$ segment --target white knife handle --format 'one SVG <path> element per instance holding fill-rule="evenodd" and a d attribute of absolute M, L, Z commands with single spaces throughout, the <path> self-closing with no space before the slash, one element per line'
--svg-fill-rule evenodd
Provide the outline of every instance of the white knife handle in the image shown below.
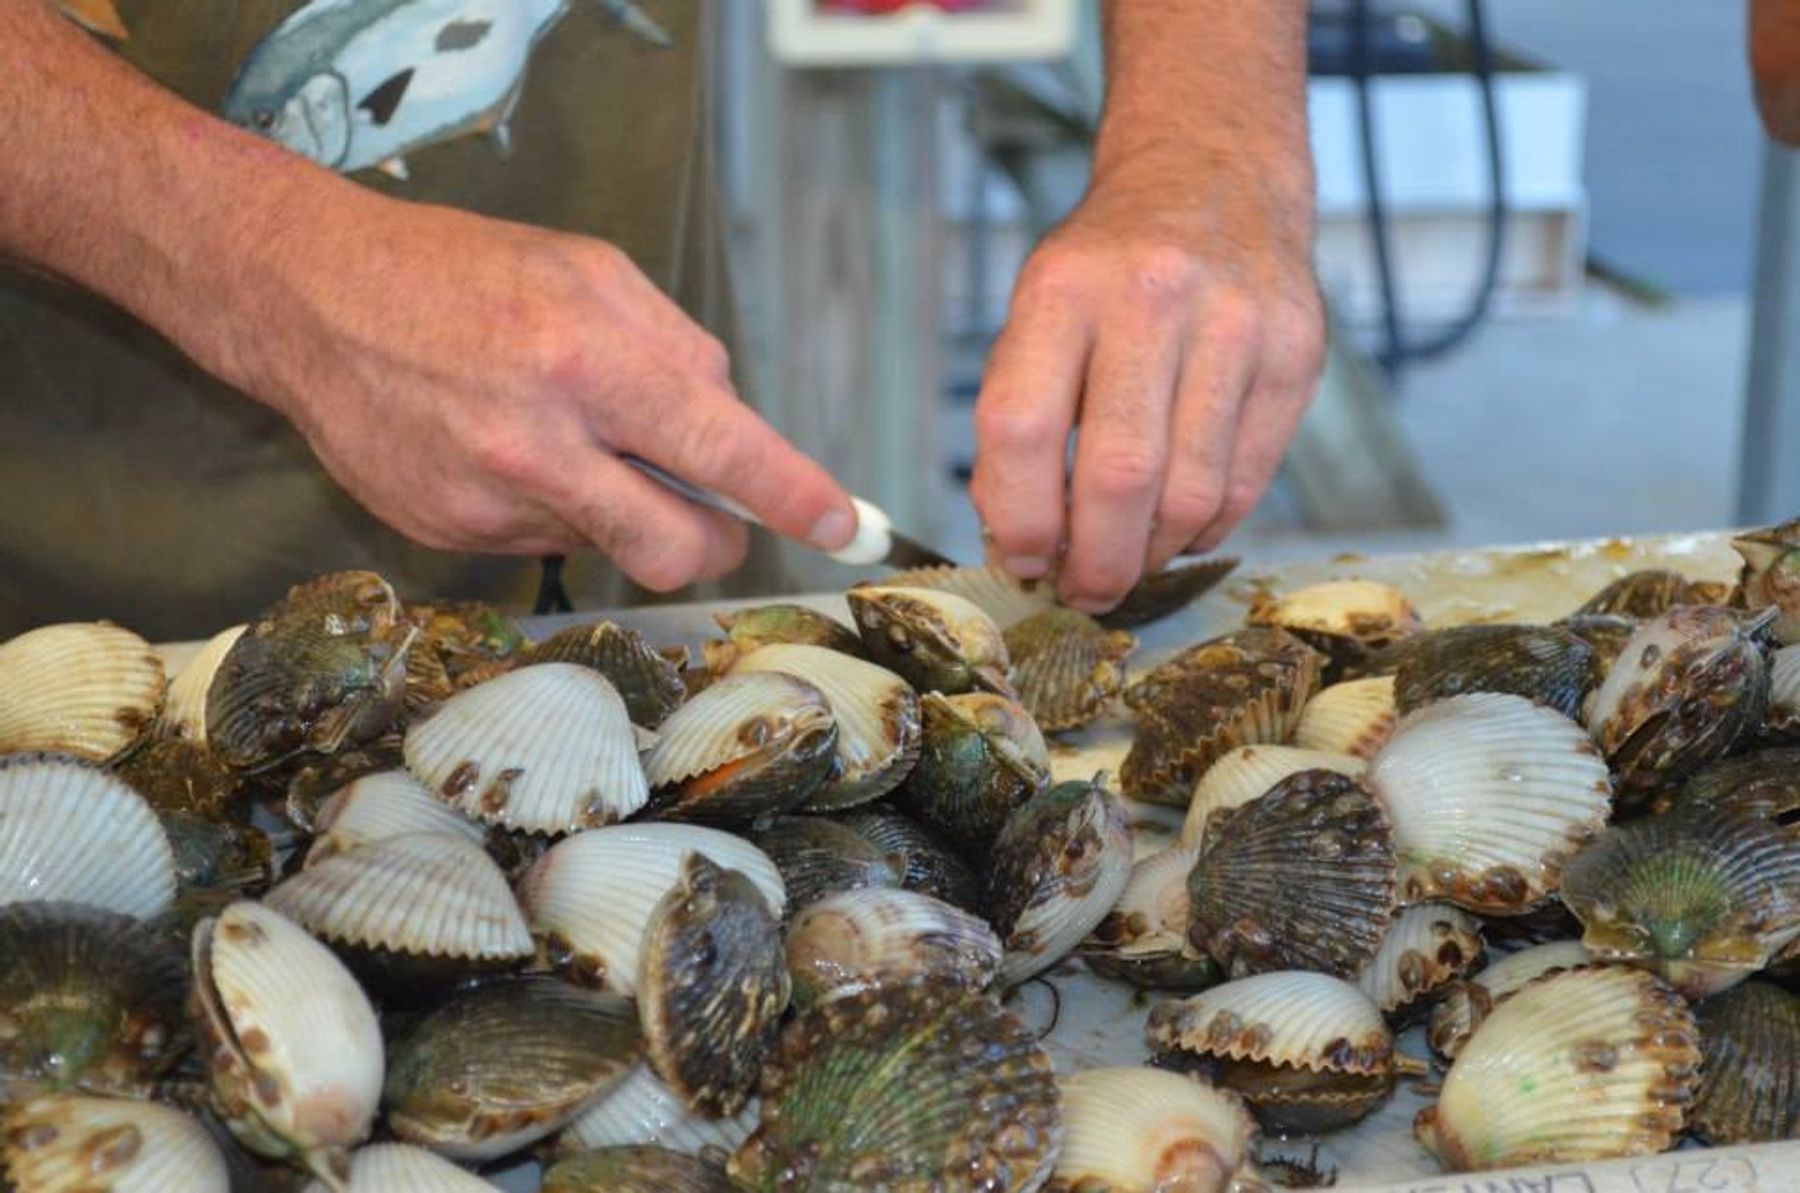
<path fill-rule="evenodd" d="M 856 534 L 844 548 L 828 553 L 829 557 L 841 563 L 859 567 L 879 564 L 887 559 L 891 546 L 891 522 L 883 510 L 861 498 L 851 497 L 857 519 Z"/>

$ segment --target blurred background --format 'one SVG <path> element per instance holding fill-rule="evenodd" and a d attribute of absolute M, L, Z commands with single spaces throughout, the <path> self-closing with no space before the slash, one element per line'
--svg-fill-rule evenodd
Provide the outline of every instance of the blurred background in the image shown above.
<path fill-rule="evenodd" d="M 1275 491 L 1227 550 L 1263 558 L 1714 528 L 1784 513 L 1779 464 L 1786 235 L 1785 155 L 1766 155 L 1746 69 L 1744 4 L 1667 0 L 1321 2 L 1312 5 L 1310 106 L 1320 201 L 1319 270 L 1332 313 L 1334 345 L 1326 382 Z M 970 418 L 985 356 L 1025 251 L 1080 198 L 1102 82 L 1095 5 L 1077 0 L 905 4 L 884 0 L 722 5 L 719 147 L 730 196 L 737 284 L 751 349 L 739 369 L 773 418 L 857 486 L 961 559 L 980 556 L 978 530 L 963 489 L 973 449 Z M 1759 259 L 1767 329 L 1752 351 Z M 1761 358 L 1754 402 L 1747 402 L 1752 357 Z"/>

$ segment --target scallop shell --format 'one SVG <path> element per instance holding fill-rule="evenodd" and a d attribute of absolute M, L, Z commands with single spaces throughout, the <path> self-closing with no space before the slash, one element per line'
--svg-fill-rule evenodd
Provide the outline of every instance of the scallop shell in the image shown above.
<path fill-rule="evenodd" d="M 617 822 L 645 806 L 649 793 L 630 719 L 619 693 L 597 672 L 570 663 L 544 663 L 515 670 L 457 694 L 406 731 L 405 764 L 416 777 L 470 816 L 511 829 L 554 835 Z"/>
<path fill-rule="evenodd" d="M 811 798 L 810 808 L 832 810 L 870 802 L 902 783 L 918 756 L 920 732 L 919 699 L 903 679 L 884 668 L 817 646 L 777 644 L 760 648 L 738 659 L 732 666 L 733 675 L 773 671 L 799 677 L 819 689 L 828 701 L 838 726 L 837 753 L 838 773 Z"/>
<path fill-rule="evenodd" d="M 1276 626 L 1295 634 L 1330 657 L 1335 667 L 1354 666 L 1369 654 L 1416 633 L 1422 624 L 1416 610 L 1401 590 L 1383 582 L 1346 578 L 1308 585 L 1279 596 L 1261 595 L 1251 607 L 1248 620 L 1253 625 Z"/>
<path fill-rule="evenodd" d="M 644 1063 L 638 1064 L 622 1082 L 583 1113 L 557 1138 L 556 1155 L 575 1155 L 586 1149 L 645 1144 L 655 1145 L 689 1155 L 729 1154 L 748 1137 L 758 1118 L 759 1106 L 752 1101 L 734 1118 L 709 1119 L 698 1115 Z"/>
<path fill-rule="evenodd" d="M 1097 620 L 1107 629 L 1130 629 L 1162 619 L 1186 607 L 1217 585 L 1238 566 L 1236 558 L 1223 557 L 1202 560 L 1172 567 L 1146 576 L 1138 582 L 1112 610 L 1100 615 Z"/>
<path fill-rule="evenodd" d="M 1391 742 L 1371 762 L 1367 781 L 1386 808 L 1394 827 L 1403 903 L 1440 899 L 1483 914 L 1512 914 L 1526 910 L 1558 889 L 1563 862 L 1603 826 L 1611 806 L 1608 770 L 1578 726 L 1563 715 L 1514 695 L 1480 693 L 1437 701 L 1404 719 Z"/>
<path fill-rule="evenodd" d="M 710 685 L 664 720 L 658 741 L 643 761 L 658 817 L 725 823 L 791 810 L 806 802 L 831 775 L 836 752 L 837 728 L 830 706 L 816 687 L 796 677 L 775 672 L 729 675 Z"/>
<path fill-rule="evenodd" d="M 1471 915 L 1445 903 L 1424 903 L 1401 909 L 1394 917 L 1374 957 L 1356 975 L 1355 982 L 1386 1014 L 1393 1014 L 1426 1000 L 1479 964 L 1485 950 L 1478 923 Z"/>
<path fill-rule="evenodd" d="M 1625 968 L 1605 967 L 1558 974 L 1524 989 L 1495 1009 L 1463 1048 L 1444 1079 L 1437 1104 L 1422 1111 L 1415 1122 L 1415 1135 L 1448 1169 L 1470 1171 L 1539 1163 L 1570 1163 L 1660 1152 L 1669 1146 L 1682 1128 L 1683 1109 L 1693 1098 L 1701 1057 L 1695 1020 L 1680 998 L 1650 975 Z"/>
<path fill-rule="evenodd" d="M 898 887 L 906 864 L 903 857 L 886 852 L 842 823 L 819 816 L 787 816 L 765 823 L 749 838 L 779 870 L 786 895 L 789 915 L 834 892 L 872 887 Z"/>
<path fill-rule="evenodd" d="M 920 979 L 848 993 L 803 1011 L 786 1029 L 762 1076 L 762 1124 L 731 1160 L 732 1178 L 751 1187 L 975 1189 L 1020 1190 L 1035 1188 L 1047 1177 L 1063 1135 L 1050 1060 L 1023 1025 L 991 999 L 949 983 Z M 895 1113 L 896 1091 L 904 1091 L 905 1113 Z"/>
<path fill-rule="evenodd" d="M 161 659 L 140 636 L 107 622 L 55 624 L 29 631 L 0 645 L 0 752 L 53 751 L 100 762 L 111 761 L 142 739 L 155 723 L 163 704 L 166 681 Z"/>
<path fill-rule="evenodd" d="M 208 692 L 219 667 L 248 626 L 240 624 L 221 631 L 209 638 L 170 680 L 159 727 L 163 734 L 188 740 L 203 746 L 207 744 L 206 711 Z"/>
<path fill-rule="evenodd" d="M 858 632 L 870 659 L 902 676 L 920 692 L 939 691 L 949 694 L 979 690 L 1014 696 L 1009 680 L 1010 662 L 1000 627 L 976 604 L 950 592 L 890 585 L 863 585 L 845 593 Z"/>
<path fill-rule="evenodd" d="M 383 1099 L 387 1120 L 396 1137 L 463 1161 L 485 1161 L 503 1156 L 553 1134 L 624 1079 L 643 1048 L 634 1007 L 618 995 L 578 989 L 550 977 L 528 976 L 494 982 L 459 993 L 424 1017 L 391 1046 Z"/>
<path fill-rule="evenodd" d="M 1778 613 L 1770 628 L 1779 642 L 1788 643 L 1800 642 L 1800 557 L 1795 554 L 1800 541 L 1800 518 L 1780 525 L 1734 537 L 1730 543 L 1744 560 L 1738 586 L 1744 603 L 1750 609 L 1774 608 Z"/>
<path fill-rule="evenodd" d="M 1427 1037 L 1435 1053 L 1453 1060 L 1495 1006 L 1534 981 L 1550 974 L 1595 963 L 1579 941 L 1564 940 L 1535 945 L 1497 959 L 1475 976 L 1452 983 L 1432 1012 Z"/>
<path fill-rule="evenodd" d="M 340 1187 L 347 1193 L 494 1193 L 499 1188 L 426 1149 L 405 1144 L 381 1143 L 362 1147 L 351 1156 L 348 1184 Z M 331 1193 L 332 1188 L 321 1182 L 313 1182 L 304 1193 Z"/>
<path fill-rule="evenodd" d="M 1770 688 L 1768 719 L 1771 729 L 1790 737 L 1800 732 L 1800 645 L 1783 647 L 1773 652 L 1768 661 Z"/>
<path fill-rule="evenodd" d="M 236 818 L 229 805 L 242 786 L 243 778 L 220 762 L 205 747 L 183 738 L 166 738 L 148 742 L 109 769 L 136 791 L 160 815 L 189 814 L 215 822 Z"/>
<path fill-rule="evenodd" d="M 572 981 L 609 988 L 627 996 L 636 994 L 643 935 L 659 902 L 679 881 L 687 854 L 699 853 L 725 869 L 743 871 L 755 884 L 777 916 L 787 904 L 780 874 L 768 857 L 748 842 L 725 832 L 689 825 L 648 823 L 603 828 L 576 834 L 557 843 L 534 863 L 518 885 L 518 895 L 534 935 L 544 943 L 553 967 Z"/>
<path fill-rule="evenodd" d="M 1485 624 L 1450 627 L 1419 635 L 1406 644 L 1396 673 L 1394 690 L 1397 707 L 1404 715 L 1438 699 L 1475 692 L 1507 692 L 1548 705 L 1572 719 L 1578 716 L 1584 699 L 1596 682 L 1598 673 L 1593 649 L 1581 638 L 1559 627 Z"/>
<path fill-rule="evenodd" d="M 1368 759 L 1391 738 L 1398 719 L 1395 700 L 1395 680 L 1391 675 L 1342 682 L 1324 688 L 1308 701 L 1295 728 L 1293 741 L 1295 747 Z"/>
<path fill-rule="evenodd" d="M 931 567 L 901 571 L 886 578 L 888 585 L 910 588 L 928 588 L 957 595 L 981 608 L 1002 631 L 1057 603 L 1053 588 L 1049 583 L 1018 580 L 996 564 L 983 567 Z"/>
<path fill-rule="evenodd" d="M 1118 899 L 1082 947 L 1084 958 L 1091 962 L 1097 956 L 1112 956 L 1128 960 L 1178 956 L 1186 949 L 1190 904 L 1186 879 L 1201 855 L 1201 847 L 1176 844 L 1135 862 Z"/>
<path fill-rule="evenodd" d="M 911 891 L 871 889 L 836 893 L 819 900 L 795 916 L 786 933 L 786 954 L 797 998 L 806 1004 L 843 991 L 927 974 L 940 975 L 975 991 L 986 987 L 997 974 L 1004 950 L 986 921 L 938 899 Z"/>
<path fill-rule="evenodd" d="M 1118 1067 L 1091 1069 L 1066 1076 L 1059 1083 L 1066 1134 L 1046 1193 L 1071 1193 L 1099 1189 L 1126 1191 L 1172 1190 L 1221 1191 L 1232 1187 L 1235 1179 L 1254 1175 L 1256 1126 L 1237 1096 L 1188 1077 L 1152 1068 Z"/>
<path fill-rule="evenodd" d="M 987 692 L 951 696 L 929 693 L 922 700 L 923 731 L 918 763 L 894 800 L 970 859 L 983 859 L 1010 814 L 1048 784 L 1050 773 L 1049 753 L 1041 732 L 1025 709 L 1015 702 Z"/>
<path fill-rule="evenodd" d="M 1392 916 L 1395 897 L 1395 864 L 1391 827 L 1376 800 L 1357 780 L 1326 770 L 1306 770 L 1283 780 L 1272 790 L 1213 823 L 1187 882 L 1190 902 L 1189 938 L 1236 977 L 1277 970 L 1305 969 L 1352 978 L 1377 952 Z"/>
<path fill-rule="evenodd" d="M 231 1184 L 225 1159 L 204 1126 L 178 1110 L 144 1101 L 63 1095 L 45 1097 L 0 1110 L 0 1182 L 28 1193 L 92 1190 L 121 1193 L 229 1193 Z"/>
<path fill-rule="evenodd" d="M 175 862 L 168 838 L 148 803 L 116 777 L 74 757 L 46 754 L 15 754 L 0 758 L 0 905 L 30 900 L 60 900 L 85 903 L 146 920 L 169 909 L 176 894 Z"/>
<path fill-rule="evenodd" d="M 1216 817 L 1260 797 L 1288 777 L 1306 770 L 1329 770 L 1358 779 L 1367 771 L 1367 762 L 1354 756 L 1300 747 L 1276 745 L 1243 746 L 1226 754 L 1206 770 L 1196 787 L 1180 832 L 1180 843 L 1198 845 L 1204 841 L 1207 827 Z"/>
<path fill-rule="evenodd" d="M 605 620 L 596 624 L 567 627 L 522 652 L 520 666 L 548 663 L 576 664 L 592 669 L 605 678 L 622 698 L 633 723 L 655 729 L 680 706 L 686 693 L 679 669 L 636 632 Z"/>
<path fill-rule="evenodd" d="M 1576 611 L 1576 616 L 1597 615 L 1621 615 L 1641 619 L 1659 616 L 1678 606 L 1722 603 L 1724 593 L 1721 586 L 1708 582 L 1691 581 L 1685 576 L 1669 569 L 1644 569 L 1631 572 L 1610 582 Z"/>
<path fill-rule="evenodd" d="M 1710 805 L 1724 811 L 1755 816 L 1787 829 L 1789 836 L 1800 840 L 1800 746 L 1753 752 L 1721 760 L 1694 774 L 1683 788 L 1676 806 Z"/>
<path fill-rule="evenodd" d="M 862 642 L 853 630 L 832 617 L 803 605 L 777 603 L 715 614 L 714 619 L 727 634 L 734 657 L 771 644 L 802 644 L 822 647 L 863 658 Z"/>
<path fill-rule="evenodd" d="M 1559 626 L 1584 641 L 1594 652 L 1596 674 L 1603 677 L 1620 655 L 1640 624 L 1636 619 L 1616 615 L 1594 614 L 1578 614 L 1563 620 Z M 1581 719 L 1586 720 L 1585 709 Z"/>
<path fill-rule="evenodd" d="M 1710 1144 L 1721 1146 L 1787 1140 L 1800 1136 L 1800 998 L 1768 982 L 1750 981 L 1697 1005 L 1695 1010 L 1704 1058 L 1700 1086 L 1687 1118 L 1690 1129 Z"/>
<path fill-rule="evenodd" d="M 699 1158 L 646 1144 L 594 1150 L 559 1162 L 545 1173 L 542 1193 L 734 1193 L 735 1187 L 721 1168 Z"/>
<path fill-rule="evenodd" d="M 204 1052 L 217 1105 L 234 1135 L 252 1151 L 275 1159 L 296 1157 L 322 1177 L 344 1170 L 346 1150 L 367 1138 L 380 1098 L 384 1067 L 383 1043 L 375 1013 L 353 977 L 325 946 L 271 908 L 241 901 L 196 927 L 192 951 L 198 1019 L 205 1038 Z"/>
<path fill-rule="evenodd" d="M 478 844 L 485 836 L 483 828 L 443 802 L 404 770 L 388 770 L 366 775 L 344 786 L 321 806 L 314 822 L 314 840 L 305 857 L 308 866 L 368 844 L 398 836 L 426 833 L 437 833 L 463 837 Z"/>
<path fill-rule="evenodd" d="M 1134 841 L 1121 802 L 1098 782 L 1060 783 L 1037 795 L 1012 814 L 995 843 L 988 878 L 988 919 L 1006 948 L 998 981 L 1007 988 L 1049 968 L 1073 950 L 1103 919 L 1118 900 L 1130 875 Z"/>
<path fill-rule="evenodd" d="M 1669 815 L 1611 827 L 1571 860 L 1563 872 L 1563 900 L 1584 924 L 1583 945 L 1599 960 L 1623 960 L 1651 970 L 1689 997 L 1701 998 L 1746 979 L 1800 933 L 1800 844 L 1781 829 L 1762 820 L 1695 806 Z"/>
<path fill-rule="evenodd" d="M 965 910 L 979 911 L 982 885 L 973 868 L 946 843 L 904 813 L 880 805 L 863 807 L 837 817 L 839 821 L 891 858 L 905 859 L 900 884 L 903 889 L 929 895 Z"/>
<path fill-rule="evenodd" d="M 1125 682 L 1124 660 L 1137 648 L 1136 637 L 1125 631 L 1104 629 L 1091 617 L 1078 611 L 1059 607 L 1045 610 L 1006 630 L 1005 641 L 1019 700 L 1042 731 L 1054 733 L 1077 729 L 1098 717 L 1123 689 Z"/>

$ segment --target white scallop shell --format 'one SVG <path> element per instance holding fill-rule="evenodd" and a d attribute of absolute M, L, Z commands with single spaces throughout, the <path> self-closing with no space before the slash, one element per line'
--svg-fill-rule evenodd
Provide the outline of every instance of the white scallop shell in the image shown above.
<path fill-rule="evenodd" d="M 1392 736 L 1398 720 L 1393 675 L 1340 682 L 1323 689 L 1307 701 L 1295 730 L 1293 744 L 1303 748 L 1344 754 L 1366 759 L 1372 757 Z"/>
<path fill-rule="evenodd" d="M 812 998 L 822 998 L 836 992 L 918 974 L 936 974 L 954 978 L 974 990 L 988 986 L 1000 966 L 1003 948 L 990 926 L 979 917 L 927 894 L 901 889 L 872 888 L 833 892 L 803 908 L 786 928 L 787 962 L 797 990 Z"/>
<path fill-rule="evenodd" d="M 0 758 L 0 904 L 36 900 L 61 900 L 85 903 L 144 919 L 153 918 L 171 907 L 176 891 L 176 868 L 170 844 L 158 819 L 145 800 L 116 776 L 78 759 L 58 755 L 18 754 Z"/>
<path fill-rule="evenodd" d="M 1792 722 L 1800 719 L 1800 645 L 1783 646 L 1774 652 L 1769 663 L 1771 720 L 1779 719 Z"/>
<path fill-rule="evenodd" d="M 558 1138 L 555 1149 L 560 1157 L 600 1147 L 652 1144 L 691 1156 L 707 1152 L 731 1153 L 745 1141 L 760 1119 L 760 1107 L 753 1099 L 735 1117 L 713 1120 L 694 1114 L 676 1093 L 663 1083 L 647 1062 L 636 1065 L 624 1081 L 585 1111 Z"/>
<path fill-rule="evenodd" d="M 459 834 L 419 833 L 386 838 L 320 861 L 285 880 L 268 893 L 265 903 L 319 936 L 339 943 L 412 955 L 501 961 L 530 956 L 535 950 L 526 922 L 501 870 L 480 845 Z"/>
<path fill-rule="evenodd" d="M 525 666 L 456 694 L 407 731 L 403 749 L 408 770 L 470 816 L 512 829 L 541 834 L 560 834 L 620 821 L 648 802 L 648 785 L 637 753 L 637 740 L 623 700 L 610 682 L 589 668 L 566 662 Z"/>
<path fill-rule="evenodd" d="M 556 937 L 577 955 L 584 976 L 593 968 L 606 987 L 627 996 L 635 995 L 643 934 L 659 902 L 680 880 L 683 859 L 697 852 L 724 868 L 742 871 L 758 888 L 779 920 L 787 900 L 778 870 L 765 854 L 743 839 L 721 831 L 686 824 L 646 823 L 610 827 L 574 834 L 551 847 L 530 868 L 519 883 L 518 895 L 534 935 Z"/>
<path fill-rule="evenodd" d="M 901 677 L 872 663 L 825 648 L 799 644 L 774 644 L 760 647 L 734 661 L 731 674 L 776 671 L 800 678 L 821 690 L 838 724 L 837 753 L 841 770 L 814 799 L 815 806 L 839 808 L 872 800 L 897 787 L 916 760 L 920 747 L 920 718 L 917 696 Z"/>
<path fill-rule="evenodd" d="M 1473 911 L 1503 914 L 1522 910 L 1557 890 L 1563 862 L 1604 825 L 1610 810 L 1611 784 L 1607 766 L 1579 725 L 1556 711 L 1512 694 L 1476 693 L 1436 701 L 1410 714 L 1369 767 L 1368 782 L 1388 811 L 1394 830 L 1403 902 L 1443 898 Z"/>
<path fill-rule="evenodd" d="M 1251 621 L 1297 629 L 1357 638 L 1376 637 L 1393 639 L 1418 626 L 1418 614 L 1402 591 L 1386 583 L 1360 579 L 1340 579 L 1306 585 L 1274 598 L 1252 613 Z"/>
<path fill-rule="evenodd" d="M 0 752 L 55 751 L 99 762 L 111 761 L 153 728 L 162 706 L 167 679 L 159 656 L 143 638 L 109 622 L 55 624 L 26 632 L 0 645 Z"/>
<path fill-rule="evenodd" d="M 366 844 L 396 836 L 420 833 L 446 833 L 479 843 L 485 836 L 484 828 L 451 807 L 402 769 L 365 775 L 344 786 L 322 804 L 316 817 L 314 841 L 305 858 L 307 866 Z"/>
<path fill-rule="evenodd" d="M 1201 845 L 1207 825 L 1215 814 L 1236 808 L 1263 795 L 1288 776 L 1308 769 L 1328 769 L 1359 779 L 1368 768 L 1364 760 L 1349 755 L 1292 746 L 1258 744 L 1239 747 L 1222 756 L 1200 777 L 1178 838 L 1183 845 Z"/>
<path fill-rule="evenodd" d="M 1084 885 L 1044 869 L 1037 889 L 1002 937 L 1005 951 L 996 983 L 1006 989 L 1050 968 L 1073 951 L 1101 922 L 1118 901 L 1132 872 L 1135 843 L 1121 800 L 1096 782 L 1091 789 L 1094 798 L 1070 809 L 1057 831 L 1075 835 L 1077 817 L 1097 841 L 1099 855 L 1090 861 L 1091 870 Z M 1011 821 L 996 845 L 996 850 L 1009 847 Z M 1031 803 L 1014 812 L 1014 817 L 1028 813 Z M 1024 848 L 1023 839 L 1010 843 L 1013 848 Z"/>
<path fill-rule="evenodd" d="M 54 1094 L 15 1107 L 5 1118 L 6 1132 L 0 1136 L 0 1178 L 29 1193 L 88 1190 L 116 1193 L 228 1193 L 232 1185 L 225 1159 L 205 1127 L 180 1111 L 148 1101 Z"/>
<path fill-rule="evenodd" d="M 1058 1081 L 1064 1136 L 1052 1178 L 1058 1187 L 1121 1190 L 1225 1190 L 1234 1176 L 1252 1168 L 1256 1126 L 1237 1095 L 1188 1076 L 1148 1067 L 1108 1067 L 1076 1072 Z"/>
<path fill-rule="evenodd" d="M 1163 956 L 1184 951 L 1190 906 L 1187 882 L 1201 851 L 1201 846 L 1176 844 L 1135 862 L 1119 898 L 1096 934 L 1107 936 L 1106 950 L 1123 959 Z"/>
<path fill-rule="evenodd" d="M 163 735 L 184 738 L 200 745 L 207 744 L 206 707 L 208 693 L 217 670 L 232 647 L 248 627 L 237 625 L 217 633 L 202 646 L 170 681 L 161 721 Z"/>
<path fill-rule="evenodd" d="M 197 992 L 205 1017 L 220 1034 L 219 1051 L 209 1065 L 215 1089 L 225 1105 L 242 1104 L 276 1138 L 304 1152 L 347 1148 L 366 1139 L 378 1108 L 384 1073 L 384 1045 L 375 1012 L 355 979 L 327 947 L 273 909 L 251 902 L 238 902 L 195 928 L 193 955 Z"/>
<path fill-rule="evenodd" d="M 352 1156 L 347 1193 L 494 1193 L 499 1187 L 423 1148 L 401 1143 L 380 1143 L 359 1148 Z M 323 1183 L 316 1181 L 306 1187 L 305 1193 L 329 1193 Z"/>
<path fill-rule="evenodd" d="M 1389 1014 L 1426 996 L 1475 967 L 1484 953 L 1478 921 L 1466 912 L 1446 903 L 1423 903 L 1401 909 L 1392 920 L 1375 955 L 1358 974 L 1355 983 Z"/>
<path fill-rule="evenodd" d="M 1153 1047 L 1203 1053 L 1233 1059 L 1288 1064 L 1311 1070 L 1379 1071 L 1386 1068 L 1394 1040 L 1378 1006 L 1353 984 L 1328 975 L 1306 971 L 1278 971 L 1228 982 L 1187 998 L 1156 1006 L 1148 1029 Z"/>
<path fill-rule="evenodd" d="M 760 718 L 772 719 L 781 728 L 774 728 L 769 737 L 783 736 L 798 719 L 817 727 L 830 720 L 831 712 L 818 688 L 794 675 L 771 671 L 727 675 L 706 687 L 671 714 L 659 728 L 657 742 L 643 762 L 652 789 L 704 774 L 765 749 L 766 741 L 747 741 L 738 733 L 743 726 Z"/>
<path fill-rule="evenodd" d="M 1478 974 L 1452 985 L 1432 1011 L 1427 1035 L 1432 1047 L 1441 1055 L 1453 1059 L 1494 1006 L 1537 979 L 1555 971 L 1585 966 L 1595 963 L 1579 940 L 1564 940 L 1535 945 L 1495 960 Z"/>
<path fill-rule="evenodd" d="M 1056 600 L 1053 586 L 1047 583 L 1023 584 L 999 565 L 980 567 L 932 567 L 903 571 L 884 578 L 888 586 L 928 588 L 951 593 L 971 602 L 980 608 L 1003 630 L 1055 604 Z"/>

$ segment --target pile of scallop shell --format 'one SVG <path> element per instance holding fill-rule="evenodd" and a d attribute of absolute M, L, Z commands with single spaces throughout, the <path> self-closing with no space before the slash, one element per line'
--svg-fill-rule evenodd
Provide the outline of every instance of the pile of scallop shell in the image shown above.
<path fill-rule="evenodd" d="M 987 568 L 907 572 L 847 593 L 848 623 L 803 605 L 762 605 L 719 616 L 720 637 L 661 645 L 608 621 L 575 625 L 536 642 L 484 605 L 406 603 L 371 573 L 324 575 L 207 643 L 171 678 L 143 640 L 110 624 L 48 626 L 0 645 L 0 1189 L 448 1191 L 495 1188 L 484 1174 L 536 1157 L 546 1190 L 1247 1190 L 1266 1187 L 1258 1133 L 1315 1135 L 1358 1122 L 1408 1079 L 1445 1069 L 1416 1135 L 1450 1169 L 1654 1152 L 1688 1132 L 1719 1143 L 1788 1137 L 1800 1116 L 1800 835 L 1800 644 L 1800 592 L 1783 528 L 1741 540 L 1747 569 L 1733 593 L 1664 573 L 1627 576 L 1557 625 L 1425 628 L 1402 592 L 1349 580 L 1258 598 L 1244 627 L 1127 674 L 1136 626 L 1182 608 L 1230 570 L 1215 562 L 1165 572 L 1100 621 Z M 1072 965 L 1167 996 L 1147 1008 L 1143 1066 L 1059 1072 L 1014 1008 L 1017 987 Z M 1052 745 L 1128 723 L 1132 742 L 1118 773 L 1052 781 Z M 1130 800 L 1184 809 L 1175 842 L 1138 859 Z"/>

